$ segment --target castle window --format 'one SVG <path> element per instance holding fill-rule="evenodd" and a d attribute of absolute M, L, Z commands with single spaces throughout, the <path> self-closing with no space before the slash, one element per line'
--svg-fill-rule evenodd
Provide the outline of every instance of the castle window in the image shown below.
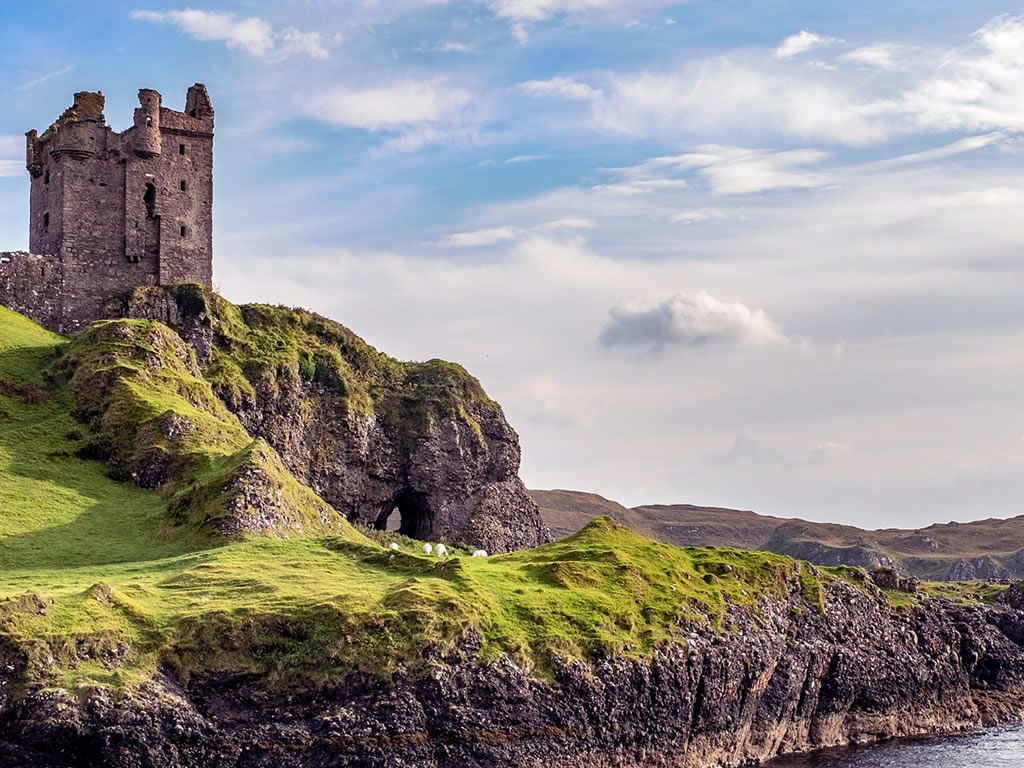
<path fill-rule="evenodd" d="M 147 116 L 145 120 L 145 123 L 147 127 L 152 126 L 153 122 L 153 121 L 152 117 Z"/>
<path fill-rule="evenodd" d="M 50 182 L 50 170 L 48 169 L 47 168 L 44 174 L 44 184 L 49 184 Z"/>
<path fill-rule="evenodd" d="M 50 215 L 48 212 L 45 212 L 43 218 L 43 222 L 44 228 L 48 228 L 49 227 Z"/>
<path fill-rule="evenodd" d="M 187 191 L 187 183 L 185 180 L 181 180 L 180 183 L 180 190 L 183 191 Z"/>
<path fill-rule="evenodd" d="M 180 237 L 184 238 L 185 237 L 186 237 L 187 232 L 186 227 L 185 225 L 181 225 L 179 229 Z"/>
<path fill-rule="evenodd" d="M 183 155 L 182 156 L 186 154 L 186 145 L 184 144 L 179 144 L 179 155 Z"/>
<path fill-rule="evenodd" d="M 145 204 L 148 217 L 154 217 L 155 213 L 156 198 L 157 194 L 155 185 L 147 182 L 143 199 Z"/>

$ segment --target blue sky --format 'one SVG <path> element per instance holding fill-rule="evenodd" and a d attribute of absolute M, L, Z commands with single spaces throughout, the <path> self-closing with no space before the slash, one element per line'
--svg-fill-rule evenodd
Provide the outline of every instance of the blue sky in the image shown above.
<path fill-rule="evenodd" d="M 103 89 L 112 127 L 127 128 L 139 87 L 157 88 L 168 106 L 181 108 L 188 85 L 205 81 L 216 107 L 216 282 L 227 298 L 308 306 L 346 323 L 385 351 L 410 360 L 441 356 L 465 363 L 503 405 L 522 437 L 527 484 L 592 490 L 627 503 L 692 502 L 885 527 L 1018 514 L 1024 490 L 1024 283 L 1020 253 L 1024 235 L 1024 7 L 988 2 L 793 2 L 617 0 L 334 0 L 174 3 L 54 0 L 0 7 L 0 248 L 26 247 L 28 181 L 23 166 L 23 132 L 46 127 L 82 89 Z"/>

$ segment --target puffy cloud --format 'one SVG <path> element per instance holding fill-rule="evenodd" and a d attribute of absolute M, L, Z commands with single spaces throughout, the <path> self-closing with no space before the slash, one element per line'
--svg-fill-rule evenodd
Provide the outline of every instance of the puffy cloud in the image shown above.
<path fill-rule="evenodd" d="M 607 347 L 621 346 L 645 348 L 655 356 L 671 347 L 698 347 L 710 345 L 770 345 L 787 343 L 787 338 L 772 319 L 761 309 L 753 309 L 741 303 L 723 301 L 703 291 L 679 295 L 656 304 L 623 302 L 610 310 L 611 319 L 600 334 L 600 342 Z"/>
<path fill-rule="evenodd" d="M 325 59 L 329 57 L 329 53 L 319 33 L 313 32 L 307 33 L 290 26 L 277 32 L 268 21 L 258 17 L 241 18 L 232 13 L 208 11 L 187 8 L 180 10 L 167 10 L 159 11 L 135 10 L 130 14 L 133 19 L 156 23 L 171 24 L 187 35 L 201 41 L 223 41 L 229 48 L 241 50 L 255 57 L 266 57 L 273 54 L 283 58 L 295 54 L 300 54 L 316 59 Z"/>
<path fill-rule="evenodd" d="M 787 37 L 775 51 L 776 58 L 785 59 L 800 55 L 814 49 L 823 47 L 842 42 L 840 39 L 804 30 L 798 33 Z"/>

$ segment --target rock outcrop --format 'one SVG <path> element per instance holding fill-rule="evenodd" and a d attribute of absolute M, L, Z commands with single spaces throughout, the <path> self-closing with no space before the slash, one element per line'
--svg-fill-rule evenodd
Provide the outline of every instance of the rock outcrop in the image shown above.
<path fill-rule="evenodd" d="M 274 693 L 249 676 L 206 678 L 181 687 L 168 678 L 150 683 L 134 694 L 114 696 L 103 689 L 82 692 L 78 698 L 45 690 L 17 701 L 0 688 L 0 763 L 21 768 L 49 768 L 68 764 L 144 768 L 293 768 L 315 766 L 542 766 L 546 767 L 627 766 L 690 768 L 749 765 L 786 753 L 901 736 L 948 732 L 989 724 L 1019 722 L 1024 716 L 1024 616 L 1018 587 L 1001 606 L 969 605 L 928 597 L 912 608 L 893 609 L 878 589 L 832 581 L 825 592 L 821 611 L 809 610 L 796 585 L 792 598 L 763 601 L 755 610 L 732 608 L 721 628 L 692 630 L 684 643 L 663 646 L 651 657 L 564 661 L 543 680 L 503 658 L 481 664 L 471 635 L 454 654 L 434 659 L 427 674 L 401 676 L 390 683 L 354 675 L 317 694 Z M 0 683 L 21 663 L 9 648 L 0 648 Z"/>
<path fill-rule="evenodd" d="M 399 531 L 414 538 L 480 546 L 493 553 L 535 546 L 550 539 L 537 508 L 519 478 L 520 443 L 498 404 L 487 397 L 479 383 L 460 366 L 437 360 L 421 363 L 400 363 L 379 353 L 341 325 L 307 312 L 259 305 L 236 307 L 195 286 L 166 289 L 138 289 L 111 310 L 111 315 L 160 320 L 176 330 L 192 347 L 215 391 L 251 435 L 268 441 L 293 475 L 353 522 L 383 528 L 400 516 Z"/>

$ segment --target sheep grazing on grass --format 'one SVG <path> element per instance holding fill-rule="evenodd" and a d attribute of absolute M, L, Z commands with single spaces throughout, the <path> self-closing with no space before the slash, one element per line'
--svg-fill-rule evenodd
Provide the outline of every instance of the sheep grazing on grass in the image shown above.
<path fill-rule="evenodd" d="M 443 543 L 440 543 L 435 546 L 434 550 L 435 554 L 439 557 L 445 557 L 448 555 L 448 551 L 446 547 Z"/>
<path fill-rule="evenodd" d="M 477 558 L 484 558 L 488 557 L 487 551 L 481 549 L 477 549 L 472 553 L 472 557 Z"/>
<path fill-rule="evenodd" d="M 423 550 L 424 554 L 428 556 L 433 553 L 433 548 L 431 544 L 427 543 L 423 545 Z"/>
<path fill-rule="evenodd" d="M 393 552 L 396 552 L 400 550 L 400 548 L 398 544 L 394 542 L 393 542 L 389 545 L 389 549 Z"/>

